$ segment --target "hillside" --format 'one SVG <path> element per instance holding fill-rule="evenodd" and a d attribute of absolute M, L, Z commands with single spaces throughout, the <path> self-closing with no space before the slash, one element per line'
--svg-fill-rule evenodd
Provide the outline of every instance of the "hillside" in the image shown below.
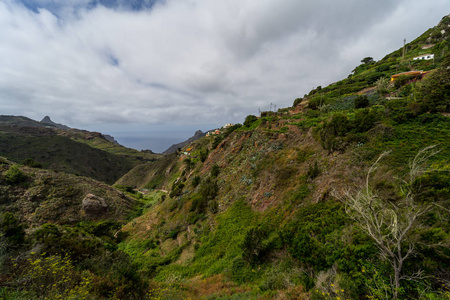
<path fill-rule="evenodd" d="M 21 222 L 31 228 L 40 226 L 45 223 L 60 224 L 74 224 L 84 221 L 113 220 L 118 222 L 126 220 L 128 216 L 137 206 L 136 200 L 104 183 L 88 178 L 49 170 L 26 167 L 20 167 L 0 156 L 0 171 L 5 175 L 0 182 L 0 206 L 2 213 L 9 212 L 19 216 Z M 95 197 L 86 197 L 91 194 L 104 199 L 104 203 L 95 203 Z"/>
<path fill-rule="evenodd" d="M 136 187 L 169 190 L 167 197 L 162 198 L 143 215 L 122 229 L 130 235 L 120 246 L 140 264 L 144 273 L 179 297 L 229 297 L 236 292 L 242 299 L 265 298 L 299 299 L 378 298 L 416 298 L 420 284 L 429 287 L 429 299 L 444 297 L 450 287 L 448 280 L 449 252 L 449 210 L 448 172 L 421 173 L 411 181 L 421 191 L 411 190 L 418 209 L 427 203 L 437 206 L 418 222 L 405 240 L 405 256 L 408 242 L 415 247 L 415 255 L 401 271 L 407 276 L 418 271 L 425 272 L 419 284 L 406 280 L 400 281 L 401 291 L 392 289 L 389 283 L 394 273 L 387 260 L 382 259 L 376 242 L 359 225 L 357 216 L 346 210 L 346 192 L 361 189 L 370 166 L 386 151 L 392 152 L 381 160 L 371 178 L 370 187 L 388 205 L 395 205 L 397 218 L 406 218 L 404 191 L 408 189 L 408 164 L 421 150 L 431 145 L 438 145 L 439 152 L 429 156 L 427 163 L 437 170 L 448 171 L 450 154 L 450 124 L 448 115 L 450 111 L 449 58 L 442 50 L 448 48 L 447 31 L 441 34 L 441 27 L 446 26 L 450 19 L 446 16 L 439 25 L 408 45 L 405 57 L 398 50 L 377 62 L 365 58 L 349 78 L 323 88 L 319 87 L 303 97 L 295 100 L 293 107 L 265 113 L 259 118 L 249 115 L 241 128 L 237 126 L 219 136 L 201 139 L 187 146 L 171 161 L 165 161 L 166 168 L 152 164 L 134 169 L 119 182 L 132 184 Z M 391 75 L 414 69 L 431 70 L 422 80 L 406 76 L 390 83 Z M 425 49 L 435 53 L 435 60 L 415 62 L 413 58 L 424 53 L 422 46 L 434 42 L 434 49 Z M 142 181 L 125 180 L 138 177 L 146 179 Z"/>
<path fill-rule="evenodd" d="M 143 153 L 133 149 L 126 148 L 108 140 L 100 133 L 71 129 L 63 129 L 51 126 L 47 123 L 38 122 L 24 117 L 0 116 L 0 154 L 16 162 L 42 166 L 43 168 L 52 169 L 78 175 L 86 176 L 112 184 L 119 178 L 135 166 L 140 163 L 157 159 L 162 156 L 147 153 Z"/>
<path fill-rule="evenodd" d="M 56 298 L 85 297 L 98 299 L 450 299 L 450 56 L 448 50 L 448 28 L 450 17 L 445 17 L 438 25 L 407 45 L 405 55 L 401 48 L 378 61 L 365 57 L 349 77 L 325 87 L 317 87 L 305 96 L 294 100 L 293 106 L 257 116 L 247 116 L 243 123 L 227 128 L 217 135 L 201 138 L 185 146 L 182 150 L 158 160 L 137 165 L 117 181 L 114 188 L 101 184 L 98 189 L 83 184 L 87 179 L 70 175 L 60 180 L 56 172 L 14 165 L 3 159 L 1 178 L 1 202 L 7 213 L 0 214 L 0 267 L 0 295 L 15 299 L 32 298 L 44 294 Z M 88 218 L 80 210 L 80 201 L 88 192 L 105 199 L 108 207 L 120 207 L 101 217 Z M 391 81 L 393 75 L 417 69 L 430 72 L 423 75 L 400 75 Z M 435 60 L 413 60 L 417 56 L 431 52 Z"/>

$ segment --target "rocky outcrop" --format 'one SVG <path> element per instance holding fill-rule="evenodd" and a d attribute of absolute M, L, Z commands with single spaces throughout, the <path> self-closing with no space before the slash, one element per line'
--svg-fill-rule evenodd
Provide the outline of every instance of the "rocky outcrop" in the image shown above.
<path fill-rule="evenodd" d="M 49 116 L 46 116 L 39 122 L 45 125 L 51 126 L 54 127 L 61 129 L 67 130 L 71 128 L 67 126 L 62 124 L 56 123 L 51 120 Z"/>
<path fill-rule="evenodd" d="M 87 217 L 90 218 L 95 218 L 93 219 L 100 217 L 104 215 L 108 212 L 108 206 L 106 202 L 103 198 L 96 196 L 92 194 L 87 194 L 85 198 L 84 198 L 82 202 L 81 213 Z"/>
<path fill-rule="evenodd" d="M 182 148 L 187 145 L 201 138 L 202 137 L 206 136 L 206 133 L 204 133 L 200 130 L 199 130 L 195 132 L 194 136 L 191 137 L 187 140 L 183 142 L 176 144 L 173 145 L 163 152 L 163 154 L 169 154 L 174 153 L 176 152 L 178 148 Z"/>

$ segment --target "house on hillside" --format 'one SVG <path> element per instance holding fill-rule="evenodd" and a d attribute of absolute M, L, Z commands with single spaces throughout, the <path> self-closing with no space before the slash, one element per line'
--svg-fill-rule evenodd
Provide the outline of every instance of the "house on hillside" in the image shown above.
<path fill-rule="evenodd" d="M 407 72 L 406 72 L 395 74 L 391 76 L 391 82 L 396 80 L 398 77 L 403 76 L 415 76 L 415 79 L 419 79 L 418 80 L 422 79 L 422 77 L 428 73 L 430 72 L 426 71 L 409 71 Z"/>
<path fill-rule="evenodd" d="M 208 137 L 213 135 L 217 135 L 221 134 L 221 131 L 219 129 L 215 129 L 217 130 L 210 131 L 206 133 L 207 138 Z"/>
<path fill-rule="evenodd" d="M 429 60 L 434 59 L 434 54 L 426 54 L 413 58 L 413 60 Z"/>

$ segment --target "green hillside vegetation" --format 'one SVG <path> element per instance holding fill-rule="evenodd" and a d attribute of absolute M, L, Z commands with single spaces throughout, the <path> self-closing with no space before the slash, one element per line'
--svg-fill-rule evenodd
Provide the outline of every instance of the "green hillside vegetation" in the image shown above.
<path fill-rule="evenodd" d="M 142 205 L 132 197 L 101 182 L 88 178 L 47 170 L 20 166 L 0 157 L 0 299 L 38 299 L 45 297 L 52 299 L 70 299 L 74 297 L 78 299 L 85 297 L 94 285 L 98 291 L 98 297 L 107 297 L 114 295 L 124 299 L 126 295 L 142 292 L 139 286 L 144 284 L 136 273 L 137 267 L 128 255 L 117 249 L 117 243 L 122 236 L 116 233 L 121 227 Z M 84 198 L 90 194 L 103 198 L 106 206 L 86 206 Z"/>
<path fill-rule="evenodd" d="M 51 298 L 124 299 L 450 299 L 450 78 L 450 56 L 447 48 L 449 16 L 407 46 L 404 58 L 403 47 L 377 62 L 367 56 L 348 78 L 323 88 L 316 88 L 302 98 L 296 99 L 291 107 L 247 117 L 243 123 L 221 131 L 219 135 L 201 138 L 172 155 L 136 166 L 118 181 L 110 193 L 84 189 L 52 191 L 52 184 L 42 185 L 37 182 L 38 174 L 50 174 L 54 182 L 59 173 L 14 165 L 5 160 L 2 169 L 2 194 L 8 210 L 0 216 L 0 237 L 3 241 L 0 251 L 0 295 L 12 299 L 26 299 L 46 295 Z M 127 203 L 120 216 L 106 215 L 102 218 L 86 220 L 79 212 L 80 202 L 72 203 L 74 210 L 71 217 L 65 215 L 71 208 L 61 210 L 63 198 L 82 199 L 87 191 L 107 200 L 114 194 Z M 46 216 L 26 207 L 34 204 L 33 195 L 40 195 L 53 205 Z M 419 68 L 432 71 L 422 78 L 400 77 L 391 83 L 391 75 Z M 435 61 L 412 61 L 423 52 L 435 54 Z M 433 48 L 421 48 L 433 43 Z M 71 176 L 71 181 L 82 177 Z M 54 224 L 43 224 L 47 219 Z"/>
<path fill-rule="evenodd" d="M 88 145 L 93 148 L 99 149 L 113 154 L 125 157 L 134 162 L 153 161 L 159 159 L 163 155 L 140 151 L 122 146 L 111 142 L 106 139 L 102 134 L 96 132 L 92 132 L 74 129 L 69 130 L 58 130 L 57 132 L 59 135 L 66 136 L 77 142 L 84 143 Z"/>
<path fill-rule="evenodd" d="M 107 140 L 99 133 L 71 129 L 65 130 L 45 126 L 41 123 L 24 117 L 0 116 L 0 154 L 18 163 L 30 164 L 77 175 L 86 176 L 112 184 L 135 166 L 144 162 L 159 159 L 161 155 L 146 153 L 124 147 L 113 143 Z"/>

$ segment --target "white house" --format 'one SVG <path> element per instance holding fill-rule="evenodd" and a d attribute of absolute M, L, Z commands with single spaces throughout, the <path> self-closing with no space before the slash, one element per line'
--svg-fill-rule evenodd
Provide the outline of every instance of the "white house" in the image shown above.
<path fill-rule="evenodd" d="M 413 58 L 413 60 L 429 60 L 434 59 L 434 54 L 426 54 Z"/>

